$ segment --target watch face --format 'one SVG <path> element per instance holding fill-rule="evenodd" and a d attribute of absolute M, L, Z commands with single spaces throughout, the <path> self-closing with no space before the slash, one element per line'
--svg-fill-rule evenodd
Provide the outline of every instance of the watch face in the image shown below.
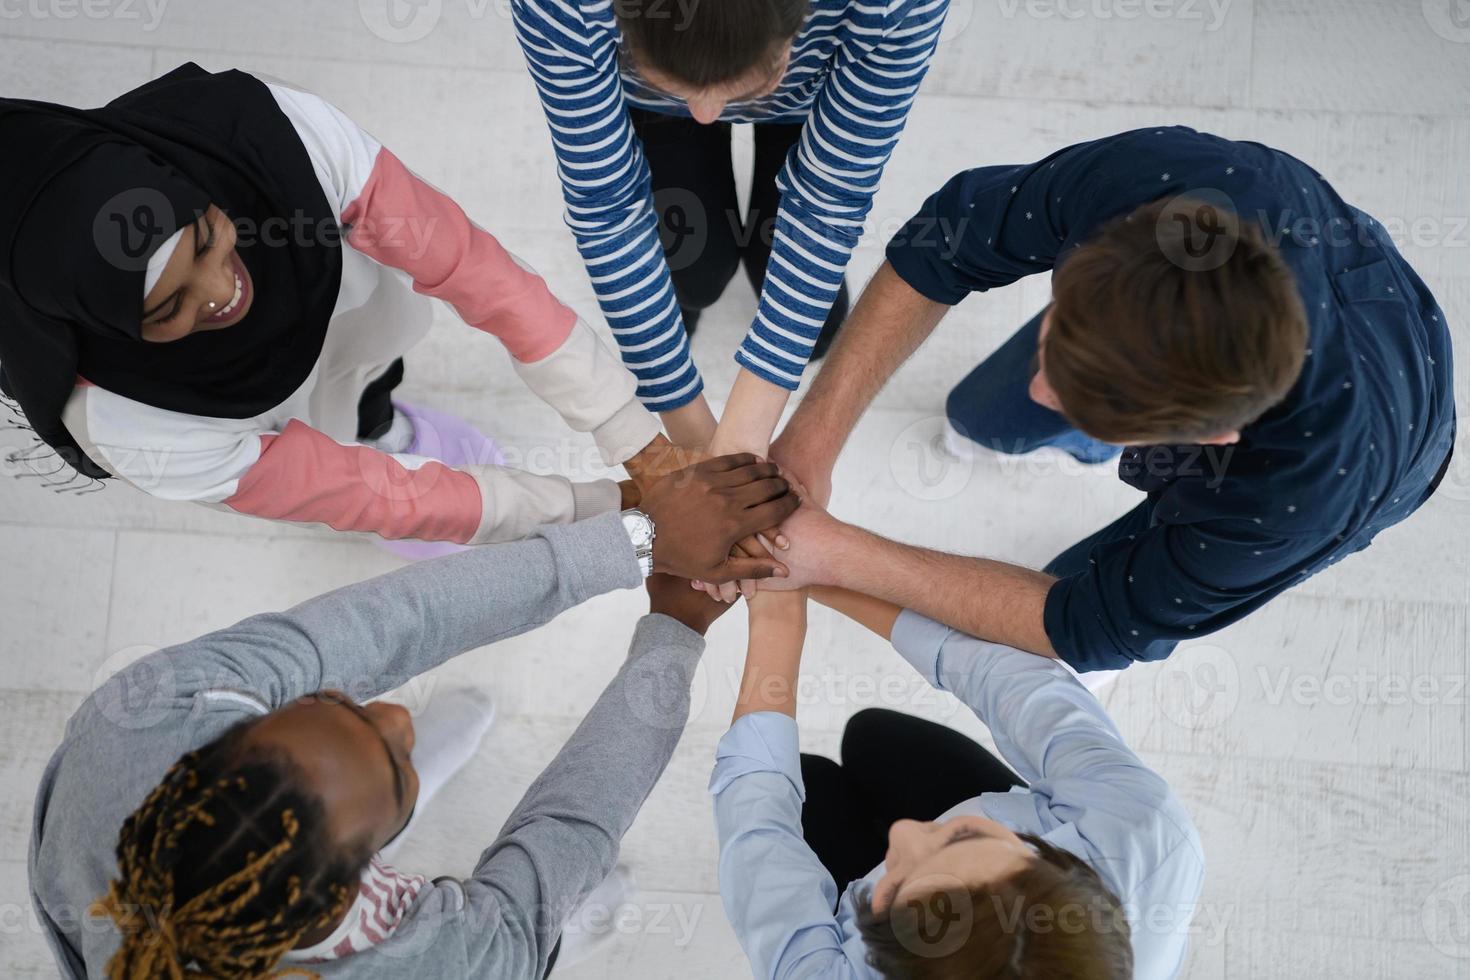
<path fill-rule="evenodd" d="M 627 515 L 624 522 L 632 542 L 635 548 L 644 548 L 650 545 L 652 540 L 652 531 L 651 522 L 641 515 Z"/>

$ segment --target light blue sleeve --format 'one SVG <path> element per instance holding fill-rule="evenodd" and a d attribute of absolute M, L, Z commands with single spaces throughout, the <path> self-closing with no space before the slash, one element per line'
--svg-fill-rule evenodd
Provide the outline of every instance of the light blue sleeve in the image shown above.
<path fill-rule="evenodd" d="M 719 877 L 723 905 L 757 979 L 776 980 L 799 977 L 805 980 L 847 980 L 868 975 L 855 969 L 844 948 L 844 939 L 833 911 L 838 896 L 835 882 L 803 839 L 801 813 L 805 794 L 800 768 L 796 720 L 778 712 L 746 714 L 731 727 L 719 744 L 710 786 L 720 844 Z"/>
<path fill-rule="evenodd" d="M 1203 850 L 1191 818 L 1168 784 L 1130 749 L 1100 703 L 1063 664 L 1057 661 L 971 637 L 907 610 L 896 621 L 892 637 L 896 650 L 934 685 L 955 695 L 987 725 L 1003 758 L 1029 785 L 1029 792 L 1043 804 L 1035 809 L 1046 823 L 1033 832 L 1048 833 L 1068 824 L 1087 848 L 1086 858 L 1130 907 L 1163 903 L 1176 908 L 1192 908 L 1203 882 Z M 1170 956 L 1184 947 L 1161 934 L 1176 931 L 1177 919 L 1146 947 L 1171 946 Z"/>
<path fill-rule="evenodd" d="M 1129 748 L 1099 702 L 1061 662 L 972 637 L 907 610 L 896 621 L 892 638 L 895 649 L 935 687 L 952 693 L 988 726 L 1005 761 L 1028 783 L 1078 777 L 1089 783 L 1122 779 L 1136 794 L 1141 805 L 1155 802 L 1169 791 L 1163 780 L 1145 766 Z"/>

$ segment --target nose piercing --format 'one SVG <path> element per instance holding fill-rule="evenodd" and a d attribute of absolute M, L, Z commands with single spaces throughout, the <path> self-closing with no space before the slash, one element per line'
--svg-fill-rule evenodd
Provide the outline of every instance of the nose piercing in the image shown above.
<path fill-rule="evenodd" d="M 217 304 L 214 302 L 209 302 L 208 305 L 209 309 L 213 310 L 217 308 Z"/>

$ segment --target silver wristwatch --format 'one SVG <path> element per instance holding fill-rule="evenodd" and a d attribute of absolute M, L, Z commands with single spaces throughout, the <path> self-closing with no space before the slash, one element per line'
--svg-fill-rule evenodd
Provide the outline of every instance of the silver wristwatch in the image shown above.
<path fill-rule="evenodd" d="M 656 533 L 654 521 L 645 513 L 636 509 L 630 509 L 622 512 L 621 516 L 624 527 L 634 548 L 636 556 L 645 579 L 653 573 L 653 549 Z"/>

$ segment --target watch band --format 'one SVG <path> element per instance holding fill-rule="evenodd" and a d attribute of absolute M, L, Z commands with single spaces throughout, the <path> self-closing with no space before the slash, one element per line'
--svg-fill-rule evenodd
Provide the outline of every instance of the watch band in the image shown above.
<path fill-rule="evenodd" d="M 656 535 L 656 528 L 654 522 L 646 513 L 636 509 L 622 511 L 622 522 L 632 544 L 644 579 L 648 578 L 653 573 L 653 548 Z"/>

